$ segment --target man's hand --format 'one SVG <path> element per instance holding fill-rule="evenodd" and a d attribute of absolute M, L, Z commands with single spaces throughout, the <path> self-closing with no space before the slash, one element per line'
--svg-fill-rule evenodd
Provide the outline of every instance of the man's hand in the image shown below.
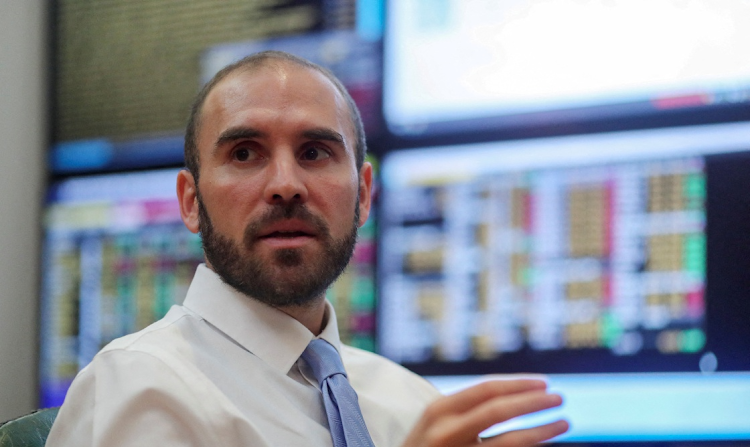
<path fill-rule="evenodd" d="M 524 379 L 514 380 L 494 380 L 481 383 L 455 394 L 441 398 L 428 407 L 407 438 L 403 447 L 459 447 L 479 444 L 479 433 L 492 426 L 518 416 L 558 406 L 563 402 L 561 396 L 547 392 L 545 382 L 541 380 Z M 568 423 L 562 419 L 555 422 L 537 427 L 509 432 L 483 441 L 484 446 L 522 447 L 531 446 L 563 433 L 568 430 Z"/>

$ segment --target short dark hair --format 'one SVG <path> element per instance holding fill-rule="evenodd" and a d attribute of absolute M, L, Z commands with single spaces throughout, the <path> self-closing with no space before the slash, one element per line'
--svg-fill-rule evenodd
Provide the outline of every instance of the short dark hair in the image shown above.
<path fill-rule="evenodd" d="M 366 140 L 364 128 L 358 108 L 343 84 L 327 69 L 311 62 L 286 52 L 276 51 L 265 51 L 253 54 L 223 68 L 207 83 L 202 88 L 192 104 L 185 134 L 184 153 L 186 167 L 192 174 L 197 184 L 199 176 L 200 161 L 197 141 L 201 118 L 202 109 L 207 97 L 216 85 L 232 73 L 241 70 L 248 70 L 264 66 L 273 61 L 280 61 L 289 62 L 299 66 L 317 71 L 330 80 L 345 100 L 349 109 L 351 123 L 354 130 L 356 140 L 355 151 L 355 158 L 357 170 L 361 170 L 366 153 Z"/>

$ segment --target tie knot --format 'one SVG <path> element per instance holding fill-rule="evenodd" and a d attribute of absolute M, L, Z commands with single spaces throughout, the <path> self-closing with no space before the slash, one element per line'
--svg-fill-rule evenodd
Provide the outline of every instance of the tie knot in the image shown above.
<path fill-rule="evenodd" d="M 341 374 L 346 375 L 340 356 L 334 347 L 326 341 L 321 339 L 313 339 L 310 343 L 301 356 L 308 364 L 311 368 L 316 379 L 319 385 L 328 378 L 336 374 Z"/>

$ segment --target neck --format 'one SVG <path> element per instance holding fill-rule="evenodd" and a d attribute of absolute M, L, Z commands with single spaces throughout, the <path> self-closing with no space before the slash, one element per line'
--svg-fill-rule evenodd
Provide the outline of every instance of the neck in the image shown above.
<path fill-rule="evenodd" d="M 324 295 L 323 296 L 303 306 L 294 306 L 278 307 L 279 310 L 285 313 L 298 321 L 302 324 L 316 336 L 320 334 L 325 327 L 326 321 L 326 308 Z"/>
<path fill-rule="evenodd" d="M 316 336 L 320 334 L 325 327 L 326 317 L 325 292 L 320 296 L 303 305 L 293 306 L 273 306 L 272 304 L 258 300 L 258 301 L 271 306 L 299 321 L 302 324 Z M 205 264 L 208 268 L 216 273 L 226 282 L 220 274 L 213 267 L 206 257 Z M 248 298 L 253 299 L 251 296 L 236 287 L 233 287 L 239 292 L 245 294 Z"/>

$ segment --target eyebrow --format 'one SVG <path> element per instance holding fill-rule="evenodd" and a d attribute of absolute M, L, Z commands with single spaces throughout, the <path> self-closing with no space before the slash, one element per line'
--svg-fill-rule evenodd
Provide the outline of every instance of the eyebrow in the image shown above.
<path fill-rule="evenodd" d="M 344 140 L 343 136 L 339 133 L 331 129 L 327 128 L 313 128 L 315 129 L 310 129 L 303 132 L 302 136 L 308 139 L 314 140 L 327 141 L 338 143 L 344 145 Z"/>
<path fill-rule="evenodd" d="M 266 133 L 255 128 L 241 126 L 227 129 L 219 135 L 214 146 L 214 150 L 218 150 L 222 146 L 230 142 L 245 139 L 262 138 L 267 136 Z M 345 146 L 344 137 L 339 133 L 329 128 L 321 127 L 306 130 L 301 133 L 302 137 L 313 140 L 334 142 Z"/>
<path fill-rule="evenodd" d="M 242 139 L 249 139 L 263 137 L 267 134 L 257 129 L 250 127 L 233 127 L 228 129 L 227 129 L 220 134 L 215 144 L 215 148 L 218 148 L 227 143 L 230 142 Z"/>

